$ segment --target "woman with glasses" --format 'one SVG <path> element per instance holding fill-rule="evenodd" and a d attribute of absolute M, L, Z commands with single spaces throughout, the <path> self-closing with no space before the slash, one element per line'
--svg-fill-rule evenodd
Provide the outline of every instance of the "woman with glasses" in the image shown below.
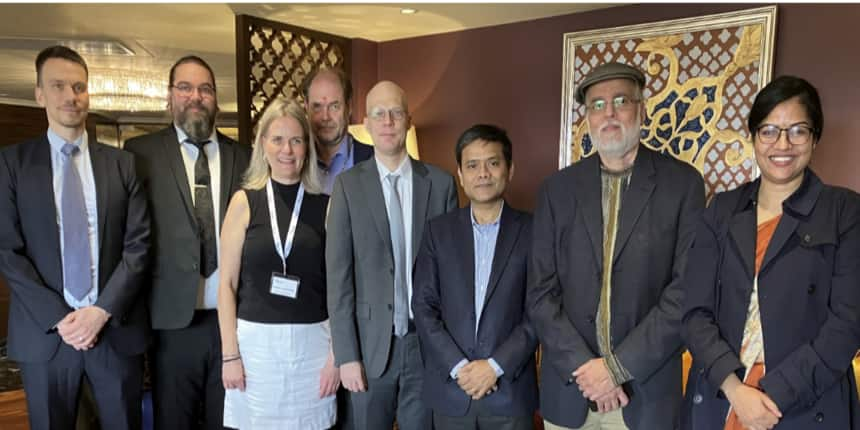
<path fill-rule="evenodd" d="M 326 304 L 324 250 L 325 238 L 325 219 L 328 197 L 321 193 L 313 136 L 304 109 L 298 103 L 277 99 L 267 108 L 261 119 L 243 188 L 234 195 L 228 208 L 221 234 L 221 272 L 218 305 L 223 360 L 222 379 L 226 391 L 224 417 L 224 426 L 241 429 L 326 429 L 335 424 L 335 393 L 339 384 L 339 373 L 332 354 Z"/>
<path fill-rule="evenodd" d="M 824 184 L 808 166 L 823 131 L 823 115 L 817 90 L 805 80 L 785 75 L 773 81 L 758 93 L 747 120 L 761 177 L 735 190 L 717 194 L 704 214 L 689 254 L 685 280 L 686 290 L 682 333 L 694 358 L 687 385 L 682 428 L 699 430 L 772 429 L 860 429 L 856 383 L 851 364 L 860 344 L 860 195 L 848 190 Z"/>

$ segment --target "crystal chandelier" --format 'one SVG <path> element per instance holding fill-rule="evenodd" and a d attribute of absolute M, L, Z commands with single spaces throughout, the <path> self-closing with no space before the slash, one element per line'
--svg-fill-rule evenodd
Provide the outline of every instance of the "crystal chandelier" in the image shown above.
<path fill-rule="evenodd" d="M 122 69 L 91 69 L 89 79 L 90 106 L 93 110 L 114 111 L 161 111 L 165 109 L 167 94 L 167 80 L 166 76 L 147 71 L 142 71 Z"/>

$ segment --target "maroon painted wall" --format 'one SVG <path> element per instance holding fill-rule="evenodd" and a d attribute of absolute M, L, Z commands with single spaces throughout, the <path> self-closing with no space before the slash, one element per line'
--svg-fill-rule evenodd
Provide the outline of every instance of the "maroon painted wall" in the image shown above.
<path fill-rule="evenodd" d="M 477 122 L 494 123 L 507 129 L 514 143 L 515 178 L 506 197 L 514 206 L 532 210 L 537 189 L 544 178 L 557 169 L 562 81 L 563 33 L 627 25 L 752 8 L 757 5 L 649 4 L 616 7 L 584 13 L 425 37 L 406 39 L 376 44 L 361 40 L 359 49 L 354 48 L 355 118 L 360 121 L 367 90 L 379 79 L 394 80 L 406 90 L 414 123 L 417 127 L 422 159 L 455 173 L 454 146 L 456 139 L 465 128 Z M 806 78 L 819 88 L 824 103 L 825 129 L 822 141 L 814 154 L 813 167 L 828 182 L 860 190 L 860 176 L 852 173 L 860 163 L 860 145 L 853 144 L 860 131 L 856 106 L 860 103 L 860 87 L 857 76 L 860 69 L 860 57 L 856 56 L 856 38 L 846 36 L 846 29 L 855 28 L 860 19 L 860 5 L 819 5 L 785 4 L 778 7 L 774 75 L 793 74 Z M 374 75 L 372 67 L 374 62 L 378 65 Z"/>

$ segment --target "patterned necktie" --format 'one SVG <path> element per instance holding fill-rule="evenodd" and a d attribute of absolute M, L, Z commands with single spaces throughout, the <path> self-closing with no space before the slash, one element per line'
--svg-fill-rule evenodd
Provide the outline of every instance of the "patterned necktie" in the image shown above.
<path fill-rule="evenodd" d="M 80 149 L 72 144 L 65 144 L 60 151 L 65 155 L 63 170 L 63 179 L 61 195 L 61 207 L 63 238 L 63 270 L 64 288 L 78 301 L 84 298 L 92 288 L 92 278 L 91 267 L 92 263 L 89 236 L 89 227 L 82 182 L 74 162 L 74 155 L 80 153 Z"/>
<path fill-rule="evenodd" d="M 408 314 L 409 316 L 406 280 L 406 258 L 404 226 L 401 202 L 397 187 L 399 175 L 391 174 L 385 176 L 391 187 L 388 203 L 390 232 L 395 265 L 394 278 L 394 332 L 396 336 L 401 337 L 408 333 Z"/>
<path fill-rule="evenodd" d="M 217 246 L 215 234 L 215 224 L 209 167 L 208 159 L 204 147 L 210 140 L 195 142 L 187 138 L 186 142 L 198 147 L 198 156 L 195 163 L 194 202 L 194 212 L 198 224 L 201 247 L 201 254 L 200 274 L 204 277 L 209 277 L 217 267 Z"/>

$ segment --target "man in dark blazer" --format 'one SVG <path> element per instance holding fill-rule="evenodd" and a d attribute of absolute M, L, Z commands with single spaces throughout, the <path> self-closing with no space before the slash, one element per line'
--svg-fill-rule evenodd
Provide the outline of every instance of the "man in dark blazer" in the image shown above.
<path fill-rule="evenodd" d="M 135 154 L 153 215 L 153 264 L 149 302 L 155 340 L 151 356 L 155 429 L 196 429 L 201 422 L 206 429 L 223 428 L 223 409 L 224 391 L 221 379 L 221 348 L 216 309 L 219 272 L 217 266 L 219 230 L 230 198 L 241 185 L 241 179 L 250 159 L 250 146 L 241 145 L 216 131 L 214 125 L 218 109 L 214 76 L 208 64 L 198 56 L 186 56 L 177 61 L 171 69 L 168 105 L 174 123 L 161 131 L 129 140 L 124 147 Z"/>
<path fill-rule="evenodd" d="M 503 430 L 529 430 L 533 428 L 533 413 L 538 404 L 535 364 L 536 336 L 526 317 L 526 288 L 528 258 L 531 241 L 531 216 L 505 204 L 503 193 L 513 174 L 512 145 L 504 130 L 490 125 L 476 125 L 465 131 L 457 141 L 456 152 L 460 182 L 470 202 L 470 206 L 434 218 L 428 223 L 416 261 L 412 305 L 424 359 L 423 401 L 432 411 L 436 430 L 476 430 L 480 428 Z"/>
<path fill-rule="evenodd" d="M 453 177 L 444 171 L 408 157 L 405 142 L 410 119 L 406 98 L 402 89 L 392 82 L 384 81 L 375 85 L 367 95 L 367 117 L 365 123 L 375 143 L 375 156 L 338 176 L 331 199 L 327 223 L 326 256 L 328 306 L 336 365 L 340 366 L 342 384 L 349 390 L 354 429 L 391 429 L 395 418 L 402 430 L 430 429 L 430 417 L 420 398 L 423 365 L 409 305 L 412 269 L 426 220 L 456 208 L 457 198 Z"/>
<path fill-rule="evenodd" d="M 84 376 L 90 383 L 100 414 L 101 426 L 106 429 L 139 429 L 141 422 L 142 358 L 147 346 L 148 324 L 141 282 L 148 260 L 150 230 L 146 199 L 136 175 L 133 157 L 124 151 L 97 143 L 84 129 L 89 105 L 87 64 L 73 49 L 55 45 L 40 52 L 36 60 L 37 81 L 36 100 L 46 111 L 49 129 L 45 136 L 3 149 L 0 153 L 0 268 L 11 290 L 8 343 L 8 355 L 21 366 L 31 429 L 74 429 L 79 395 Z"/>
<path fill-rule="evenodd" d="M 371 158 L 373 154 L 373 147 L 357 140 L 348 132 L 353 92 L 351 82 L 341 69 L 317 69 L 307 79 L 303 91 L 306 109 L 314 132 L 320 175 L 320 181 L 326 194 L 331 194 L 336 176 L 357 164 Z"/>
<path fill-rule="evenodd" d="M 586 105 L 588 128 L 598 154 L 574 164 L 547 178 L 540 191 L 535 216 L 528 298 L 529 316 L 540 338 L 543 353 L 541 371 L 541 412 L 549 429 L 567 428 L 602 429 L 673 429 L 677 424 L 681 396 L 682 346 L 680 331 L 682 288 L 680 280 L 697 219 L 704 207 L 704 185 L 700 174 L 694 168 L 666 155 L 657 153 L 639 143 L 640 129 L 645 112 L 642 91 L 646 80 L 640 70 L 616 62 L 595 67 L 576 90 L 577 101 Z"/>

